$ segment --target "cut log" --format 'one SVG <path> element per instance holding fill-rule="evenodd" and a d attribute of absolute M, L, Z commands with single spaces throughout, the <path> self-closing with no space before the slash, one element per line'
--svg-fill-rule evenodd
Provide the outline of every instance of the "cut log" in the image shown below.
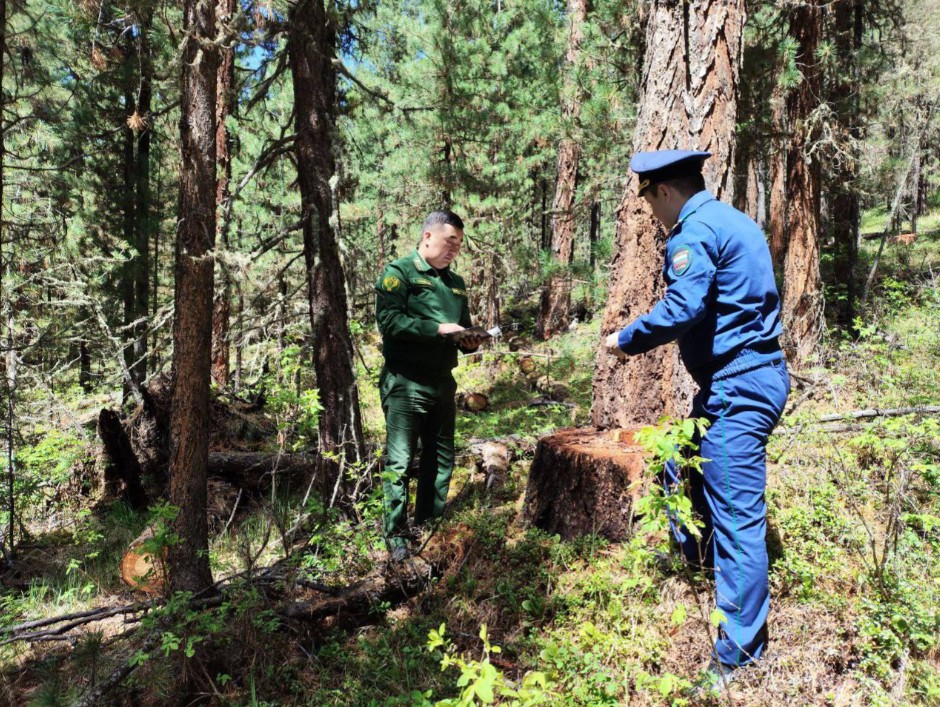
<path fill-rule="evenodd" d="M 481 462 L 479 465 L 485 473 L 485 491 L 490 492 L 501 489 L 505 484 L 509 469 L 511 455 L 507 446 L 496 442 L 487 442 L 483 445 Z"/>
<path fill-rule="evenodd" d="M 164 585 L 163 561 L 155 562 L 153 556 L 144 549 L 144 544 L 154 536 L 154 527 L 148 527 L 136 538 L 122 558 L 120 569 L 121 576 L 124 582 L 137 591 L 149 594 L 158 594 L 162 592 Z"/>
<path fill-rule="evenodd" d="M 489 400 L 487 396 L 480 393 L 463 393 L 458 396 L 458 403 L 461 408 L 473 412 L 480 412 L 486 410 L 489 405 Z"/>
<path fill-rule="evenodd" d="M 306 482 L 316 473 L 318 466 L 318 458 L 310 455 L 296 454 L 266 454 L 239 452 L 214 452 L 209 454 L 208 469 L 208 476 L 219 478 L 252 492 L 268 489 L 274 480 L 278 478 L 278 484 L 285 483 L 292 485 Z"/>
<path fill-rule="evenodd" d="M 355 584 L 338 590 L 334 595 L 309 601 L 294 602 L 282 608 L 281 613 L 290 619 L 308 621 L 316 621 L 332 616 L 341 621 L 348 615 L 366 615 L 385 602 L 397 603 L 421 592 L 429 586 L 435 573 L 433 566 L 417 557 L 404 563 L 396 565 L 383 565 Z"/>
<path fill-rule="evenodd" d="M 631 485 L 643 479 L 645 474 L 645 451 L 633 442 L 633 430 L 598 430 L 593 428 L 561 429 L 539 441 L 529 476 L 525 497 L 524 516 L 527 521 L 545 531 L 569 539 L 595 533 L 617 543 L 629 538 L 632 533 L 634 503 L 641 495 L 641 484 Z"/>

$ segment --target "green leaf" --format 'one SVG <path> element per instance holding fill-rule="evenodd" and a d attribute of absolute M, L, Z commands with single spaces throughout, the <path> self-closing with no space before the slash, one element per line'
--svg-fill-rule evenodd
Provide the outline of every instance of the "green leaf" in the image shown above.
<path fill-rule="evenodd" d="M 680 626 L 685 623 L 687 616 L 687 610 L 685 604 L 679 604 L 672 613 L 671 618 L 671 622 L 676 626 Z"/>
<path fill-rule="evenodd" d="M 713 626 L 717 627 L 723 622 L 727 622 L 727 618 L 723 611 L 718 609 L 714 609 L 710 614 L 709 619 Z"/>

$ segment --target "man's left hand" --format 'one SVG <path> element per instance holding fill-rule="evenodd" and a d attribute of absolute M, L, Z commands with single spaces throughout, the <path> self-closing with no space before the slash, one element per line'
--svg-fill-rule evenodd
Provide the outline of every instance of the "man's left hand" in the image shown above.
<path fill-rule="evenodd" d="M 620 358 L 624 359 L 627 358 L 627 354 L 619 347 L 619 332 L 613 332 L 605 338 L 605 345 L 609 352 Z"/>

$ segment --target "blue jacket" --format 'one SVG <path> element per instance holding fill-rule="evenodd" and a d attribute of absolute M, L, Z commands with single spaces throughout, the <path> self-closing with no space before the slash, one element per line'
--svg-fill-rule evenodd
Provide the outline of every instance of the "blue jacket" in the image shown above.
<path fill-rule="evenodd" d="M 620 332 L 618 341 L 621 349 L 628 354 L 640 354 L 677 339 L 684 364 L 696 379 L 725 377 L 783 357 L 775 341 L 781 332 L 779 300 L 768 246 L 761 230 L 747 215 L 719 201 L 708 191 L 701 191 L 690 198 L 683 207 L 667 241 L 663 273 L 667 286 L 666 294 L 649 313 L 636 319 Z"/>

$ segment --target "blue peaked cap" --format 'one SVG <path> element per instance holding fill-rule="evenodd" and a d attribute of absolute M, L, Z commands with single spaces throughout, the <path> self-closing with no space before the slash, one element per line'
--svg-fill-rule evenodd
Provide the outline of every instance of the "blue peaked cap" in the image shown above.
<path fill-rule="evenodd" d="M 662 151 L 642 152 L 634 154 L 630 161 L 630 169 L 636 173 L 639 179 L 638 196 L 642 196 L 643 192 L 652 184 L 669 179 L 699 174 L 705 159 L 711 156 L 712 152 L 702 151 L 680 150 L 660 150 Z"/>

